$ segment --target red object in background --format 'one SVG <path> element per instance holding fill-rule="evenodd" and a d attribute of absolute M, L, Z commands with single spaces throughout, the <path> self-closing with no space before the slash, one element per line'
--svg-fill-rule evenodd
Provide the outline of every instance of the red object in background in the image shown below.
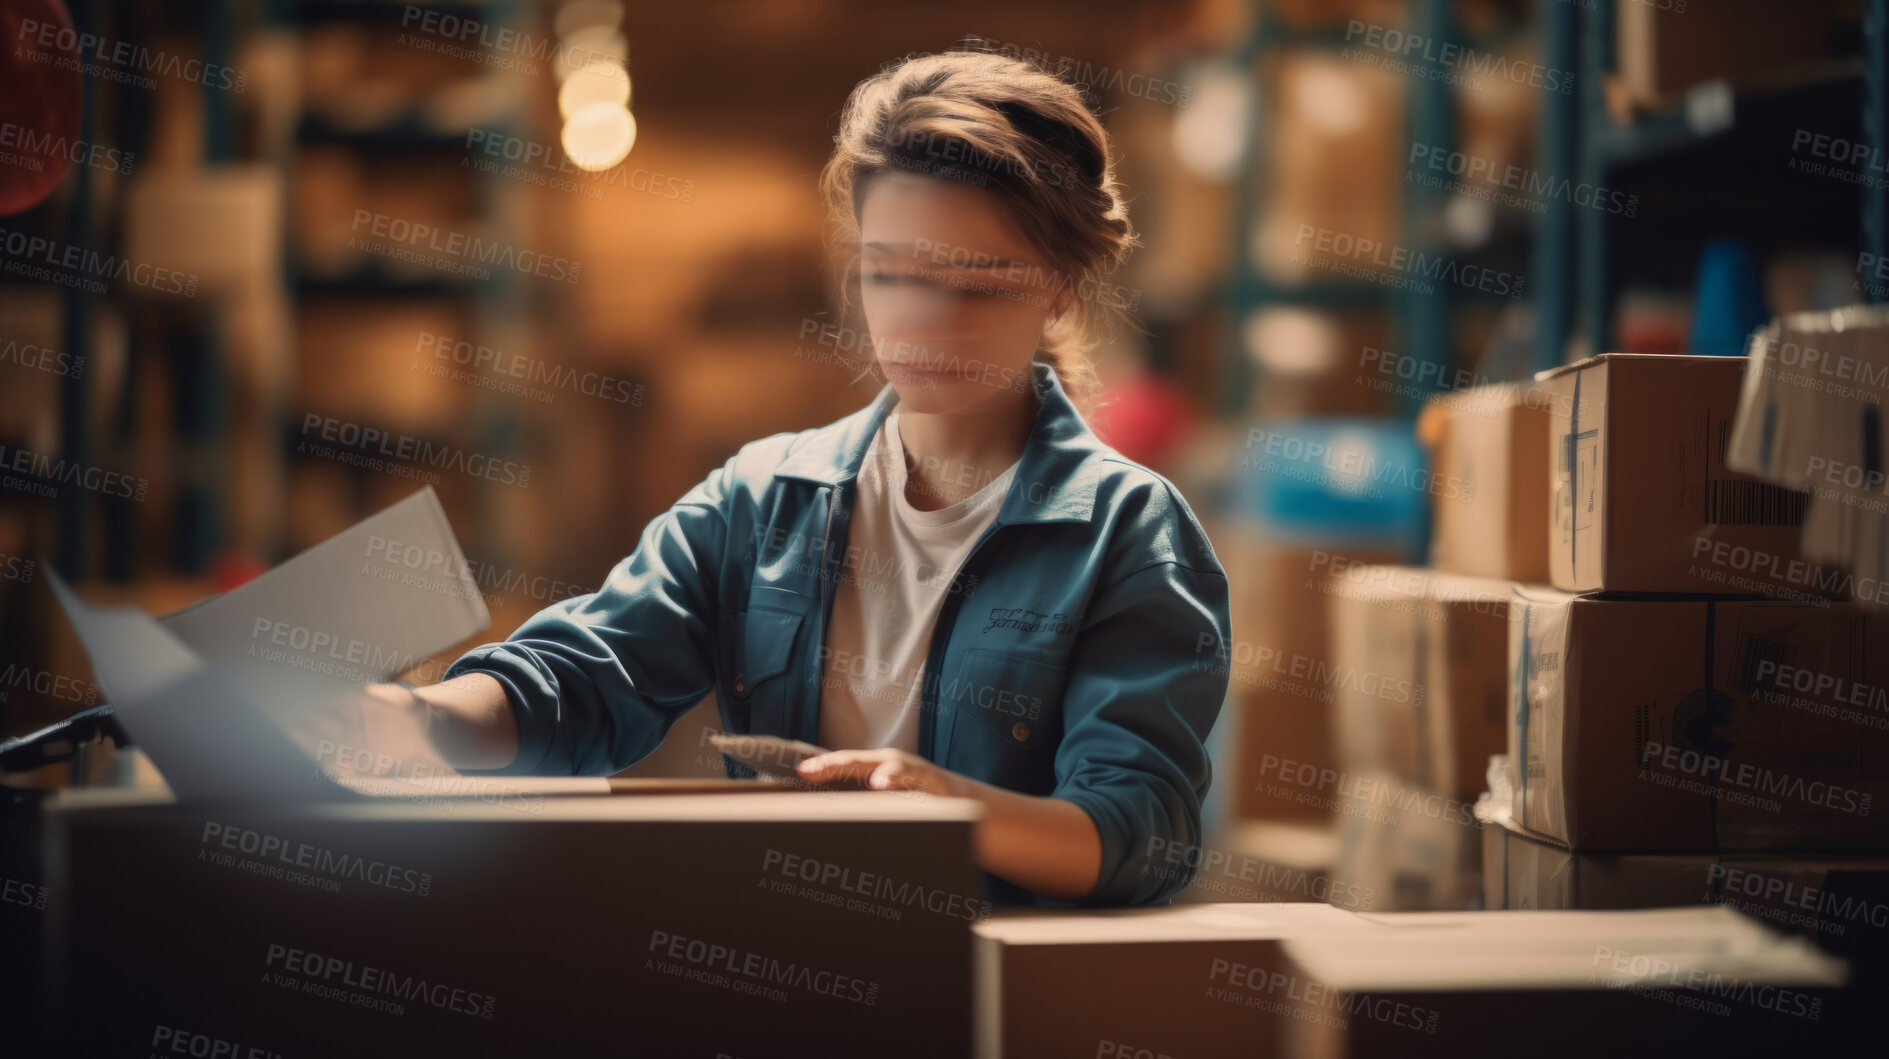
<path fill-rule="evenodd" d="M 0 163 L 0 216 L 23 212 L 42 201 L 62 179 L 78 146 L 82 95 L 76 42 L 70 17 L 59 0 L 0 0 L 0 129 L 13 133 L 0 151 L 13 156 Z M 70 66 L 55 65 L 62 60 L 70 60 Z"/>
<path fill-rule="evenodd" d="M 267 570 L 266 566 L 252 555 L 242 551 L 228 551 L 219 556 L 212 562 L 209 572 L 209 580 L 215 591 L 219 593 L 230 591 L 248 582 Z"/>
<path fill-rule="evenodd" d="M 1194 417 L 1192 408 L 1174 387 L 1157 375 L 1144 370 L 1107 389 L 1097 410 L 1091 419 L 1091 426 L 1102 440 L 1129 458 L 1159 471 Z"/>

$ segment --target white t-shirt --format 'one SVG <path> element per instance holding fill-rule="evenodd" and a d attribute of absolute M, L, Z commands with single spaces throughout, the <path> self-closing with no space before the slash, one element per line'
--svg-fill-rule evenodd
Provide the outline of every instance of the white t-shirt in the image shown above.
<path fill-rule="evenodd" d="M 831 749 L 894 748 L 917 752 L 925 662 L 937 617 L 963 560 L 997 513 L 1021 460 L 962 500 L 936 511 L 917 510 L 906 497 L 906 458 L 894 408 L 872 441 L 859 473 L 846 554 L 825 639 L 828 648 L 817 731 L 820 744 Z"/>

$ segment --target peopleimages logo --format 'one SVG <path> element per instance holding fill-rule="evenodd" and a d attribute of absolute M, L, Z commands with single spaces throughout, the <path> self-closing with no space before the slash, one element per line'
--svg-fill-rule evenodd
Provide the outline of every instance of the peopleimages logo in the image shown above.
<path fill-rule="evenodd" d="M 1355 910 L 1368 910 L 1375 901 L 1375 888 L 1337 881 L 1329 877 L 1243 855 L 1235 857 L 1225 851 L 1151 836 L 1143 872 L 1161 878 L 1176 878 L 1185 872 L 1193 873 L 1192 886 L 1199 889 L 1211 889 L 1214 875 L 1254 885 L 1272 899 L 1317 901 Z"/>
<path fill-rule="evenodd" d="M 879 873 L 858 870 L 838 863 L 770 848 L 763 852 L 762 872 L 906 908 L 916 908 L 952 918 L 976 920 L 988 913 L 989 905 L 977 898 L 907 881 L 898 881 Z"/>
<path fill-rule="evenodd" d="M 303 441 L 297 451 L 397 474 L 398 465 L 388 463 L 380 457 L 409 462 L 425 467 L 451 471 L 522 488 L 528 486 L 532 472 L 531 465 L 498 460 L 476 452 L 471 452 L 314 413 L 306 413 L 300 430 L 306 439 L 311 435 L 340 446 L 337 451 Z"/>
<path fill-rule="evenodd" d="M 645 387 L 627 380 L 562 365 L 433 332 L 419 332 L 415 352 L 439 362 L 438 373 L 459 381 L 548 403 L 555 399 L 554 389 L 621 404 L 641 404 Z M 447 363 L 464 366 L 467 372 L 453 372 L 444 367 Z M 542 385 L 551 390 L 535 389 L 531 384 Z"/>
<path fill-rule="evenodd" d="M 147 480 L 92 466 L 86 466 L 26 450 L 0 445 L 0 486 L 48 497 L 58 496 L 62 485 L 72 485 L 107 496 L 143 502 L 150 486 Z"/>
<path fill-rule="evenodd" d="M 1427 281 L 1438 281 L 1503 297 L 1521 298 L 1528 284 L 1525 277 L 1402 246 L 1387 244 L 1348 233 L 1301 223 L 1295 239 L 1294 263 L 1331 271 L 1382 284 L 1415 290 L 1426 295 L 1435 291 Z M 1323 256 L 1313 256 L 1307 249 L 1308 239 L 1312 250 Z"/>
<path fill-rule="evenodd" d="M 21 343 L 9 338 L 0 345 L 0 363 L 11 362 L 25 369 L 41 371 L 61 377 L 82 378 L 86 359 L 83 355 L 74 355 L 49 349 L 29 343 Z"/>
<path fill-rule="evenodd" d="M 405 975 L 334 956 L 329 956 L 272 942 L 267 948 L 265 967 L 286 972 L 272 975 L 276 984 L 362 1007 L 398 1014 L 404 1013 L 404 1007 L 393 1000 L 416 1002 L 445 1011 L 488 1019 L 493 1017 L 496 999 L 490 995 L 426 979 L 417 975 Z"/>
<path fill-rule="evenodd" d="M 1472 88 L 1481 87 L 1463 75 L 1493 77 L 1551 92 L 1571 95 L 1574 84 L 1574 74 L 1535 63 L 1494 54 L 1453 42 L 1406 32 L 1397 28 L 1371 24 L 1354 19 L 1348 21 L 1344 39 L 1347 45 L 1359 40 L 1365 46 L 1407 61 L 1384 65 L 1410 73 Z M 1372 58 L 1347 47 L 1342 57 L 1368 61 Z M 1413 58 L 1421 61 L 1422 66 L 1409 62 Z"/>
<path fill-rule="evenodd" d="M 1421 143 L 1411 143 L 1406 180 L 1423 186 L 1440 187 L 1499 205 L 1514 206 L 1539 214 L 1546 211 L 1546 200 L 1559 199 L 1581 208 L 1592 208 L 1630 218 L 1636 215 L 1640 196 L 1542 173 L 1524 166 L 1497 163 L 1469 154 Z"/>
<path fill-rule="evenodd" d="M 247 72 L 193 58 L 84 32 L 66 26 L 25 18 L 20 20 L 15 57 L 154 90 L 156 81 L 147 75 L 152 73 L 208 87 L 242 94 L 248 82 Z"/>
<path fill-rule="evenodd" d="M 324 877 L 324 881 L 354 880 L 375 887 L 421 896 L 429 895 L 432 882 L 431 874 L 324 848 L 310 843 L 293 841 L 248 828 L 206 820 L 201 837 L 205 849 L 199 852 L 199 860 L 212 861 L 220 854 L 243 854 L 259 862 L 264 874 L 282 877 L 284 871 L 301 868 Z"/>
<path fill-rule="evenodd" d="M 581 277 L 582 263 L 532 250 L 521 250 L 508 244 L 358 208 L 353 219 L 348 247 L 401 260 L 410 260 L 454 273 L 485 279 L 490 275 L 477 266 L 497 266 L 521 273 L 573 284 Z M 389 241 L 383 245 L 359 240 L 362 234 Z"/>
<path fill-rule="evenodd" d="M 0 161 L 34 172 L 42 171 L 45 157 L 57 156 L 78 165 L 126 174 L 130 173 L 135 155 L 131 152 L 83 140 L 72 140 L 53 132 L 44 132 L 8 121 L 0 123 Z M 13 150 L 24 151 L 24 155 L 11 154 Z"/>
<path fill-rule="evenodd" d="M 1715 863 L 1707 869 L 1707 884 L 1713 899 L 1724 904 L 1748 897 L 1747 910 L 1755 903 L 1796 911 L 1790 926 L 1820 925 L 1837 927 L 1834 933 L 1841 933 L 1841 925 L 1822 921 L 1837 920 L 1889 929 L 1889 905 L 1852 894 L 1836 894 L 1826 887 L 1810 885 L 1758 869 Z"/>
<path fill-rule="evenodd" d="M 784 1003 L 788 998 L 783 985 L 814 994 L 874 1006 L 880 990 L 879 983 L 762 954 L 657 929 L 651 932 L 645 969 L 742 992 L 752 992 Z M 676 963 L 657 961 L 658 955 Z"/>
<path fill-rule="evenodd" d="M 0 228 L 0 248 L 9 258 L 0 267 L 29 279 L 38 279 L 103 294 L 107 289 L 102 280 L 111 279 L 163 293 L 195 297 L 200 282 L 196 275 L 164 267 L 141 263 L 14 230 Z"/>
<path fill-rule="evenodd" d="M 1645 771 L 1655 764 L 1668 773 L 1702 777 L 1702 782 L 1716 788 L 1736 788 L 1762 795 L 1772 795 L 1857 816 L 1869 816 L 1873 798 L 1871 794 L 1819 780 L 1809 780 L 1746 763 L 1735 763 L 1721 757 L 1648 740 L 1639 762 Z M 1772 800 L 1766 808 L 1775 811 L 1778 803 Z"/>

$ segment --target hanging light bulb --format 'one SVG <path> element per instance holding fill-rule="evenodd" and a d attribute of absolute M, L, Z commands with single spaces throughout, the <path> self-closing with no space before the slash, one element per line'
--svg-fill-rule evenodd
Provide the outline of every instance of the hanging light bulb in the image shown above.
<path fill-rule="evenodd" d="M 592 63 L 602 60 L 612 61 L 620 71 L 627 67 L 628 44 L 626 38 L 611 26 L 591 25 L 577 30 L 559 40 L 560 58 L 553 66 L 554 76 L 561 84 L 577 71 L 588 68 Z M 620 72 L 618 76 L 628 76 Z"/>
<path fill-rule="evenodd" d="M 609 102 L 590 102 L 574 110 L 566 120 L 562 131 L 561 142 L 566 155 L 576 166 L 589 171 L 603 171 L 615 166 L 628 155 L 636 140 L 636 123 L 632 115 L 621 104 Z"/>
<path fill-rule="evenodd" d="M 626 108 L 630 97 L 631 85 L 626 72 L 614 62 L 603 59 L 594 59 L 585 66 L 572 73 L 564 82 L 558 93 L 558 103 L 561 116 L 567 120 L 576 112 L 591 103 L 606 103 Z"/>

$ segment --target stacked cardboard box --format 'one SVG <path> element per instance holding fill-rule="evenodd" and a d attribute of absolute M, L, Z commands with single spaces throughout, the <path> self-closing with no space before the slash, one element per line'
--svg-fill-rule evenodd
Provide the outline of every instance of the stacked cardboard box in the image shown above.
<path fill-rule="evenodd" d="M 1725 909 L 1701 908 L 1632 912 L 1358 914 L 1316 905 L 1223 904 L 1109 911 L 1023 910 L 1000 912 L 975 925 L 976 1053 L 981 1059 L 1016 1057 L 1345 1056 L 1586 1054 L 1626 1035 L 1650 1055 L 1641 1032 L 1690 1046 L 1673 1054 L 1713 1054 L 1706 1046 L 1729 1046 L 1737 1055 L 1745 1034 L 1794 1032 L 1796 1043 L 1812 1043 L 1835 1028 L 1848 1006 L 1864 1002 L 1860 992 L 1838 993 L 1850 975 L 1847 962 Z M 1589 1048 L 1562 1047 L 1584 1034 Z"/>
<path fill-rule="evenodd" d="M 1798 541 L 1808 495 L 1731 470 L 1726 461 L 1747 360 L 1723 357 L 1605 354 L 1545 373 L 1538 380 L 1548 397 L 1553 523 L 1549 539 L 1551 580 L 1555 587 L 1576 592 L 1699 593 L 1761 594 L 1780 599 L 1844 598 L 1845 585 L 1816 576 L 1816 566 L 1803 560 Z"/>
<path fill-rule="evenodd" d="M 1284 972 L 1280 944 L 1289 937 L 1383 933 L 1383 929 L 1364 916 L 1326 905 L 1236 903 L 1083 912 L 1023 910 L 997 912 L 974 926 L 976 1055 L 983 1059 L 1030 1057 L 1282 1055 L 1274 1046 L 1287 1005 L 1263 1003 L 1266 984 Z"/>
<path fill-rule="evenodd" d="M 1277 1053 L 1313 1059 L 1362 1059 L 1366 1057 L 1635 1054 L 1734 1055 L 1807 1054 L 1855 1039 L 1873 1002 L 1860 990 L 1842 991 L 1851 973 L 1847 964 L 1800 938 L 1784 938 L 1729 910 L 1696 908 L 1633 912 L 1502 912 L 1393 914 L 1369 917 L 1384 930 L 1351 936 L 1333 933 L 1287 938 L 1280 946 L 1286 969 L 1268 993 L 1291 1007 Z"/>
<path fill-rule="evenodd" d="M 1547 565 L 1546 413 L 1541 389 L 1502 384 L 1460 391 L 1431 401 L 1420 418 L 1419 433 L 1432 454 L 1427 492 L 1434 498 L 1433 567 L 1334 564 L 1331 613 L 1336 769 L 1316 779 L 1338 807 L 1335 877 L 1379 895 L 1378 907 L 1390 910 L 1474 908 L 1481 885 L 1481 844 L 1472 810 L 1490 755 L 1502 751 L 1506 736 L 1509 601 L 1516 582 L 1541 578 Z"/>
<path fill-rule="evenodd" d="M 1629 106 L 1649 108 L 1670 107 L 1691 87 L 1720 79 L 1746 88 L 1783 77 L 1836 55 L 1835 32 L 1840 23 L 1854 20 L 1853 5 L 1837 0 L 1816 0 L 1787 4 L 1766 0 L 1726 0 L 1688 5 L 1682 0 L 1618 0 L 1616 31 L 1617 77 L 1613 93 Z"/>
<path fill-rule="evenodd" d="M 1521 834 L 1509 826 L 1484 827 L 1484 887 L 1491 904 L 1518 910 L 1619 909 L 1723 904 L 1784 932 L 1806 934 L 1833 951 L 1858 952 L 1881 946 L 1884 930 L 1889 930 L 1889 859 L 1807 855 L 1688 853 L 1682 852 L 1580 853 Z"/>
<path fill-rule="evenodd" d="M 1230 605 L 1232 641 L 1220 660 L 1229 667 L 1228 733 L 1232 744 L 1229 801 L 1233 820 L 1327 827 L 1332 819 L 1331 805 L 1285 782 L 1297 768 L 1333 769 L 1330 663 L 1332 657 L 1327 617 L 1337 587 L 1332 574 L 1361 561 L 1355 556 L 1280 542 L 1251 527 L 1224 530 L 1218 549 L 1233 587 Z M 1370 562 L 1388 557 L 1381 548 L 1368 548 L 1356 553 Z"/>
<path fill-rule="evenodd" d="M 1484 836 L 1485 897 L 1494 908 L 1596 908 L 1723 903 L 1827 942 L 1889 928 L 1889 907 L 1880 900 L 1885 862 L 1866 858 L 1889 850 L 1889 831 L 1875 805 L 1889 789 L 1889 658 L 1877 648 L 1889 634 L 1889 616 L 1859 604 L 1828 599 L 1843 586 L 1814 576 L 1796 549 L 1804 495 L 1728 470 L 1724 461 L 1746 361 L 1741 358 L 1611 355 L 1542 375 L 1549 392 L 1554 531 L 1550 539 L 1551 586 L 1518 585 L 1510 607 L 1507 748 L 1513 780 L 1492 784 L 1493 826 Z"/>

